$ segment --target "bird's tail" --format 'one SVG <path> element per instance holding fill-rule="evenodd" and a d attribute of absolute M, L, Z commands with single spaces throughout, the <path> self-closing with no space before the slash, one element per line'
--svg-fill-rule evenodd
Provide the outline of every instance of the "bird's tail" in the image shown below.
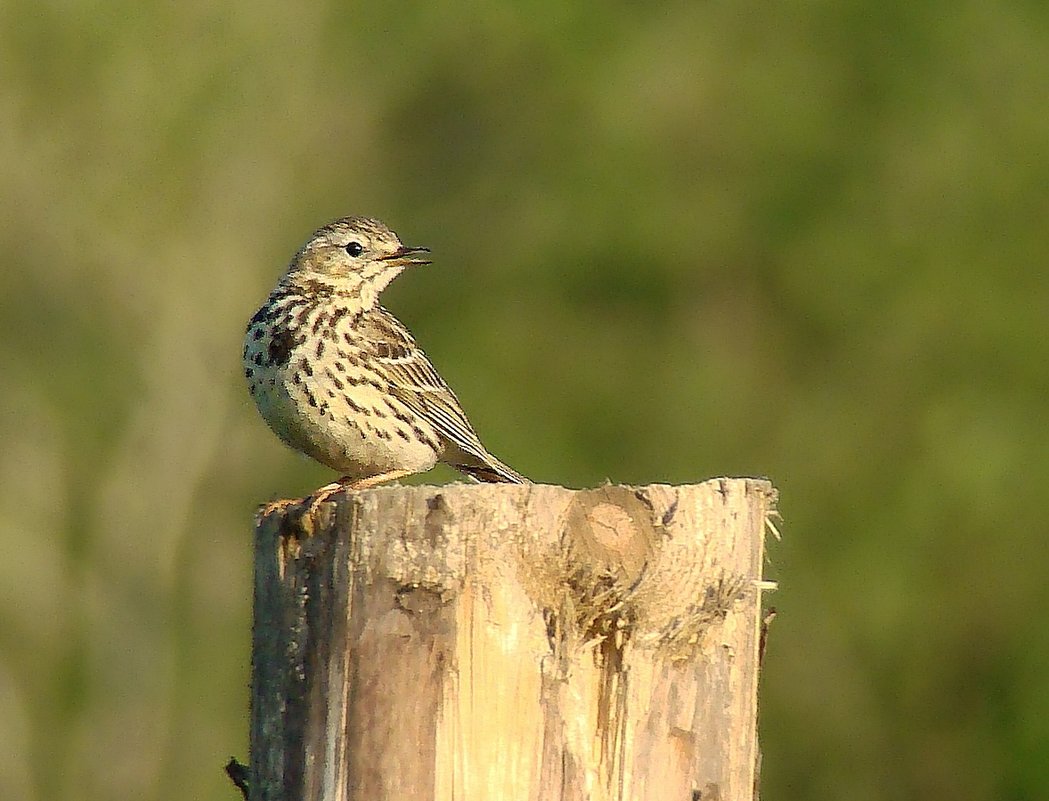
<path fill-rule="evenodd" d="M 530 484 L 530 480 L 489 454 L 487 454 L 487 459 L 483 462 L 468 464 L 460 464 L 454 465 L 458 470 L 479 482 L 486 483 L 507 483 Z"/>

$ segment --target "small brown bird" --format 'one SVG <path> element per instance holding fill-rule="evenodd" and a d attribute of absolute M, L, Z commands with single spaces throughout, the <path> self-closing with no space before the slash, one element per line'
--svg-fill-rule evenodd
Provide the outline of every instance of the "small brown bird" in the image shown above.
<path fill-rule="evenodd" d="M 286 444 L 343 474 L 341 480 L 318 491 L 324 495 L 342 486 L 358 489 L 428 470 L 441 460 L 478 481 L 528 483 L 525 478 L 490 454 L 482 444 L 454 394 L 417 345 L 408 330 L 378 302 L 381 291 L 407 267 L 431 263 L 417 254 L 429 252 L 425 247 L 407 247 L 379 220 L 349 216 L 319 228 L 304 245 L 247 327 L 243 361 L 250 392 L 266 422 Z"/>

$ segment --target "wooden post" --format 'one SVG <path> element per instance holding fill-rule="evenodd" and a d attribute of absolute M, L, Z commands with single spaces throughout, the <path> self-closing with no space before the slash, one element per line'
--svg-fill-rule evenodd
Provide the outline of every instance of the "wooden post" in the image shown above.
<path fill-rule="evenodd" d="M 256 534 L 250 785 L 251 801 L 647 801 L 740 800 L 753 798 L 757 752 L 756 707 L 764 529 L 777 497 L 769 481 L 718 478 L 695 486 L 606 487 L 578 491 L 547 485 L 467 485 L 380 488 L 343 495 L 308 512 L 297 506 L 261 519 Z"/>

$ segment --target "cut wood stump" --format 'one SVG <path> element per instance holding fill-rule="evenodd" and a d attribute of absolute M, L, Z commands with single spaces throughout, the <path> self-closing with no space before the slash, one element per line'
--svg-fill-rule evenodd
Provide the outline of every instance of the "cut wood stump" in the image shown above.
<path fill-rule="evenodd" d="M 294 505 L 260 519 L 256 532 L 250 778 L 251 801 L 583 801 L 737 801 L 754 798 L 757 756 L 756 720 L 761 602 L 764 533 L 777 496 L 769 481 L 717 478 L 698 485 L 607 486 L 583 491 L 543 485 L 472 485 L 387 487 L 337 495 L 311 509 Z"/>

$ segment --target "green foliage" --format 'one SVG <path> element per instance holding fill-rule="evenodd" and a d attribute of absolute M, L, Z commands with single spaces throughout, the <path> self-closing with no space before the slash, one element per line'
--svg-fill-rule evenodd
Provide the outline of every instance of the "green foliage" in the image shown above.
<path fill-rule="evenodd" d="M 771 547 L 771 573 L 781 581 L 763 685 L 764 796 L 811 799 L 1032 799 L 1049 793 L 1049 727 L 1042 493 L 1049 480 L 1049 224 L 1049 13 L 1036 3 L 745 3 L 416 5 L 15 3 L 0 6 L 0 167 L 3 171 L 0 440 L 0 798 L 233 798 L 220 768 L 230 753 L 245 755 L 252 510 L 259 501 L 307 492 L 331 476 L 280 447 L 251 407 L 239 370 L 242 328 L 294 250 L 316 225 L 348 212 L 381 216 L 409 242 L 431 246 L 436 264 L 401 278 L 386 296 L 451 382 L 491 450 L 533 478 L 562 484 L 688 482 L 719 474 L 768 474 L 781 488 L 785 541 Z"/>

